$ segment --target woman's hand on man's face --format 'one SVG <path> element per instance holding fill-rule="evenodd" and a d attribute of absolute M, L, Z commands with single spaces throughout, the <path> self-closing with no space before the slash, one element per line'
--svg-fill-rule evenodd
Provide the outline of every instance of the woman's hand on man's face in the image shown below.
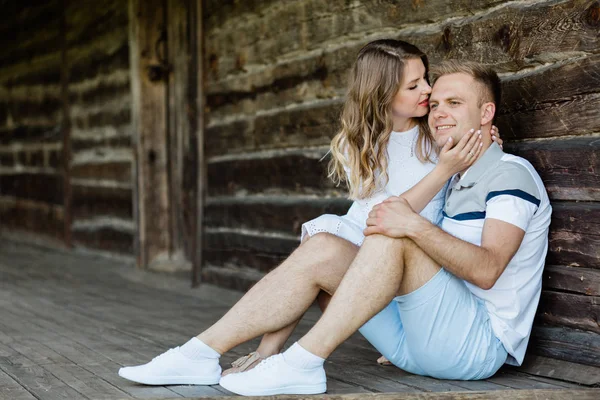
<path fill-rule="evenodd" d="M 438 164 L 436 168 L 438 168 L 445 173 L 446 177 L 449 178 L 455 174 L 469 168 L 479 156 L 482 146 L 481 132 L 472 129 L 460 139 L 455 146 L 451 136 L 440 151 Z"/>

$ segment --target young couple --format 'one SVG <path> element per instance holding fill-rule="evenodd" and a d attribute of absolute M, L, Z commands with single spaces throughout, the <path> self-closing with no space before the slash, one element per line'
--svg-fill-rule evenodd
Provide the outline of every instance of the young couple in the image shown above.
<path fill-rule="evenodd" d="M 429 71 L 427 57 L 413 45 L 398 40 L 380 40 L 369 43 L 360 51 L 351 73 L 349 90 L 341 119 L 341 132 L 332 140 L 330 175 L 335 182 L 346 182 L 354 202 L 346 216 L 324 215 L 303 225 L 301 245 L 280 265 L 262 279 L 216 323 L 180 347 L 169 350 L 144 365 L 120 368 L 119 375 L 132 381 L 152 385 L 220 383 L 226 389 L 242 395 L 313 394 L 326 392 L 325 359 L 345 340 L 357 330 L 394 365 L 411 373 L 444 379 L 481 380 L 494 374 L 505 362 L 519 365 L 523 360 L 539 298 L 551 209 L 543 184 L 532 166 L 524 159 L 504 153 L 492 139 L 492 122 L 500 102 L 500 81 L 494 71 L 475 63 L 445 62 Z M 238 362 L 232 372 L 222 376 L 219 357 L 237 345 L 264 334 L 257 353 Z M 304 313 L 317 298 L 325 311 L 311 330 L 282 354 L 280 350 Z"/>

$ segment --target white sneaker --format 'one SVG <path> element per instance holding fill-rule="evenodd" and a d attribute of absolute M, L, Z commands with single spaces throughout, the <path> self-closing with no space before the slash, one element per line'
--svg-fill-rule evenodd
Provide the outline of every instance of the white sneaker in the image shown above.
<path fill-rule="evenodd" d="M 323 366 L 309 369 L 298 369 L 293 367 L 286 362 L 282 354 L 277 354 L 264 360 L 254 368 L 248 371 L 237 373 L 233 373 L 222 377 L 219 383 L 224 388 L 234 393 L 247 396 L 262 396 L 282 394 L 318 394 L 326 392 L 326 375 Z"/>
<path fill-rule="evenodd" d="M 119 370 L 118 375 L 131 381 L 148 385 L 180 385 L 184 384 L 195 385 L 212 385 L 218 383 L 221 375 L 221 369 L 218 358 L 204 358 L 200 360 L 193 360 L 181 354 L 178 346 L 156 357 L 147 364 L 130 367 L 124 367 Z"/>

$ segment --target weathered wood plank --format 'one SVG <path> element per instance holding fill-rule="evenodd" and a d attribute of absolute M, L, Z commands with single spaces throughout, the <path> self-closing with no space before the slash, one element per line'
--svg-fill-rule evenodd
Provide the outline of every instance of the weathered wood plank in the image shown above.
<path fill-rule="evenodd" d="M 135 216 L 137 229 L 136 247 L 138 266 L 146 268 L 158 255 L 169 251 L 172 245 L 170 235 L 170 208 L 168 172 L 167 110 L 166 105 L 167 88 L 162 76 L 155 76 L 156 80 L 151 80 L 148 68 L 162 63 L 155 52 L 155 44 L 161 41 L 161 33 L 156 26 L 165 27 L 165 16 L 164 3 L 160 1 L 145 2 L 134 0 L 129 2 L 130 40 L 130 54 L 132 74 L 132 123 L 135 140 L 136 188 L 134 202 L 137 212 Z"/>
<path fill-rule="evenodd" d="M 534 326 L 529 347 L 530 353 L 566 361 L 600 367 L 600 335 L 594 332 L 584 331 L 558 326 L 548 326 L 537 323 Z"/>
<path fill-rule="evenodd" d="M 197 81 L 196 38 L 195 23 L 192 19 L 195 15 L 195 4 L 189 0 L 180 0 L 166 2 L 168 47 L 172 72 L 168 77 L 168 110 L 169 178 L 170 210 L 172 250 L 184 254 L 187 260 L 195 260 L 194 243 L 196 233 L 196 196 L 199 168 L 197 154 L 198 149 L 195 137 L 197 126 Z"/>
<path fill-rule="evenodd" d="M 23 199 L 43 202 L 52 205 L 62 205 L 63 201 L 62 187 L 63 183 L 62 176 L 57 173 L 17 173 L 13 174 L 0 174 L 0 194 L 6 196 L 11 196 Z"/>
<path fill-rule="evenodd" d="M 543 279 L 543 287 L 546 289 L 565 291 L 593 296 L 600 296 L 600 271 L 593 269 L 564 266 L 546 265 L 544 270 Z"/>
<path fill-rule="evenodd" d="M 339 128 L 339 116 L 342 105 L 342 101 L 336 100 L 334 101 L 322 101 L 312 104 L 292 108 L 294 109 L 261 115 L 252 120 L 230 122 L 224 125 L 208 125 L 207 130 L 207 147 L 208 155 L 215 155 L 252 150 L 299 146 L 327 146 Z"/>
<path fill-rule="evenodd" d="M 600 333 L 600 304 L 599 297 L 549 291 L 545 290 L 542 293 L 538 310 L 538 315 L 541 320 L 551 324 L 565 326 Z"/>
<path fill-rule="evenodd" d="M 559 377 L 562 379 L 587 385 L 597 385 L 600 381 L 600 368 L 596 368 L 588 366 L 540 356 L 528 355 L 525 359 L 523 365 L 519 367 L 519 370 L 531 374 L 550 378 Z"/>
<path fill-rule="evenodd" d="M 67 385 L 50 372 L 39 366 L 28 366 L 30 367 L 6 364 L 0 364 L 0 368 L 36 397 L 49 400 L 62 399 L 85 398 L 85 396 Z"/>
<path fill-rule="evenodd" d="M 241 267 L 251 268 L 263 272 L 268 272 L 288 257 L 284 254 L 278 254 L 260 253 L 252 250 L 244 249 L 233 249 L 204 249 L 203 254 L 206 263 L 214 266 Z"/>
<path fill-rule="evenodd" d="M 101 215 L 106 216 L 116 217 L 129 220 L 133 218 L 133 207 L 132 190 L 127 188 L 117 188 L 73 185 L 73 209 L 74 219 L 84 219 Z"/>
<path fill-rule="evenodd" d="M 577 203 L 556 202 L 552 203 L 553 210 L 549 241 L 549 253 L 547 259 L 548 263 L 597 268 L 600 267 L 600 203 Z M 578 162 L 573 159 L 573 163 Z"/>
<path fill-rule="evenodd" d="M 214 230 L 205 230 L 204 244 L 206 249 L 220 250 L 221 249 L 240 249 L 254 251 L 261 253 L 281 254 L 288 255 L 300 244 L 299 238 L 280 234 L 266 235 L 259 231 L 251 232 Z"/>
<path fill-rule="evenodd" d="M 96 138 L 92 139 L 76 137 L 72 138 L 72 149 L 76 152 L 93 148 L 98 147 L 125 148 L 132 146 L 132 141 L 131 137 L 127 133 L 122 135 L 107 138 L 97 139 Z"/>
<path fill-rule="evenodd" d="M 99 180 L 106 180 L 124 183 L 131 183 L 131 173 L 132 161 L 108 161 L 103 163 L 98 163 L 76 164 L 72 166 L 71 174 L 73 178 Z"/>
<path fill-rule="evenodd" d="M 213 20 L 207 32 L 207 57 L 211 65 L 212 79 L 231 80 L 234 75 L 244 75 L 246 64 L 255 65 L 274 64 L 274 60 L 297 48 L 299 44 L 308 41 L 308 37 L 321 37 L 323 41 L 312 43 L 305 50 L 321 50 L 331 41 L 346 38 L 349 43 L 353 35 L 345 36 L 335 32 L 340 29 L 377 31 L 386 26 L 393 27 L 398 33 L 387 35 L 415 43 L 435 61 L 446 58 L 465 58 L 478 60 L 499 66 L 503 69 L 519 68 L 523 61 L 545 53 L 554 53 L 557 47 L 564 51 L 594 51 L 596 47 L 596 17 L 594 3 L 574 0 L 559 4 L 539 4 L 510 3 L 504 7 L 488 8 L 488 3 L 478 2 L 473 8 L 475 16 L 466 5 L 461 11 L 454 11 L 457 4 L 452 2 L 452 19 L 439 21 L 441 11 L 450 6 L 442 1 L 421 2 L 413 3 L 414 11 L 406 12 L 405 4 L 374 2 L 365 2 L 367 11 L 358 6 L 351 12 L 368 14 L 357 20 L 346 18 L 351 11 L 337 12 L 332 16 L 325 5 L 318 8 L 326 9 L 311 19 L 308 8 L 296 13 L 307 16 L 303 29 L 309 32 L 301 41 L 293 39 L 299 30 L 290 29 L 298 24 L 298 19 L 288 16 L 288 7 L 274 8 L 269 13 L 261 14 L 262 18 L 244 18 L 242 25 L 236 22 L 236 14 L 227 14 L 217 21 Z M 316 56 L 325 58 L 325 64 L 333 76 L 347 70 L 362 42 L 356 44 L 349 54 L 341 54 L 346 46 L 334 46 L 332 50 L 344 49 L 334 56 L 321 52 L 315 52 Z M 270 70 L 251 73 L 253 86 L 262 86 L 268 76 L 278 77 Z M 271 24 L 281 27 L 276 38 L 264 37 L 267 33 L 260 29 L 267 20 L 278 19 Z M 404 24 L 421 19 L 431 22 L 430 18 L 437 22 L 426 25 L 427 29 L 416 29 L 410 26 L 403 30 Z M 232 40 L 227 27 L 232 22 L 246 33 L 238 40 Z M 286 65 L 287 75 L 296 75 L 301 66 Z M 428 16 L 415 10 L 431 8 L 438 11 Z M 346 60 L 346 64 L 337 69 L 332 60 Z M 297 64 L 303 60 L 290 59 L 289 64 Z M 370 9 L 387 11 L 379 13 L 369 13 Z M 331 10 L 338 8 L 338 3 L 332 3 Z M 336 24 L 331 23 L 330 18 L 337 19 Z M 289 8 L 302 7 L 298 3 Z M 328 37 L 328 31 L 335 36 Z M 521 18 L 525 13 L 528 18 Z"/>
<path fill-rule="evenodd" d="M 600 55 L 592 55 L 566 63 L 558 62 L 538 72 L 529 73 L 522 77 L 507 77 L 503 83 L 503 100 L 499 110 L 498 124 L 504 138 L 513 139 L 575 135 L 597 132 L 598 128 L 593 111 L 597 102 L 598 87 L 600 83 Z M 574 115 L 570 115 L 573 109 L 577 110 Z"/>
<path fill-rule="evenodd" d="M 93 373 L 80 366 L 73 364 L 65 364 L 61 365 L 44 365 L 44 369 L 55 376 L 67 385 L 89 399 L 102 399 L 111 400 L 117 398 L 131 398 L 126 392 L 111 384 L 99 378 Z"/>
<path fill-rule="evenodd" d="M 236 198 L 222 198 L 208 199 L 207 205 L 205 209 L 206 217 L 206 226 L 238 227 L 242 228 L 257 229 L 268 231 L 279 231 L 299 235 L 301 231 L 301 225 L 306 222 L 323 214 L 333 214 L 342 215 L 346 213 L 351 204 L 349 200 L 342 198 L 316 198 L 298 197 L 291 196 L 260 196 L 255 198 L 248 196 L 240 199 Z"/>
<path fill-rule="evenodd" d="M 201 275 L 202 282 L 204 282 L 241 291 L 247 291 L 259 280 L 264 276 L 264 274 L 247 268 L 239 267 L 214 267 L 209 265 L 202 268 Z"/>
<path fill-rule="evenodd" d="M 239 159 L 210 162 L 207 167 L 209 196 L 214 196 L 225 194 L 234 194 L 239 191 L 251 193 L 262 192 L 274 189 L 304 193 L 309 193 L 326 188 L 331 188 L 335 186 L 326 178 L 326 161 L 318 162 L 322 156 L 320 151 L 314 151 L 304 154 L 300 151 L 266 158 Z"/>
<path fill-rule="evenodd" d="M 582 137 L 581 138 L 555 139 L 540 141 L 532 141 L 516 143 L 507 143 L 505 147 L 506 151 L 525 158 L 534 166 L 544 182 L 550 198 L 554 200 L 569 200 L 600 201 L 600 182 L 597 171 L 600 171 L 600 160 L 598 156 L 600 148 L 600 137 Z"/>
<path fill-rule="evenodd" d="M 3 128 L 0 132 L 0 144 L 4 145 L 19 142 L 33 142 L 40 143 L 38 142 L 58 143 L 62 141 L 60 126 L 52 124 L 53 125 L 41 125 L 37 126 L 31 125 L 19 125 L 13 128 Z"/>
<path fill-rule="evenodd" d="M 0 369 L 0 398 L 15 400 L 32 400 L 36 399 L 33 395 L 24 388 L 12 378 Z"/>

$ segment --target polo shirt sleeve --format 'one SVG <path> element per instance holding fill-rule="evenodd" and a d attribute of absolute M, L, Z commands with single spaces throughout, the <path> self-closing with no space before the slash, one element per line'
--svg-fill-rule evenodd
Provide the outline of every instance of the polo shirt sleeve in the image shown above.
<path fill-rule="evenodd" d="M 532 176 L 526 168 L 518 164 L 514 164 L 503 168 L 501 172 L 495 173 L 488 182 L 488 192 L 486 198 L 486 219 L 491 218 L 500 220 L 509 223 L 518 227 L 524 231 L 526 231 L 532 219 L 540 204 L 540 196 L 538 187 Z"/>

